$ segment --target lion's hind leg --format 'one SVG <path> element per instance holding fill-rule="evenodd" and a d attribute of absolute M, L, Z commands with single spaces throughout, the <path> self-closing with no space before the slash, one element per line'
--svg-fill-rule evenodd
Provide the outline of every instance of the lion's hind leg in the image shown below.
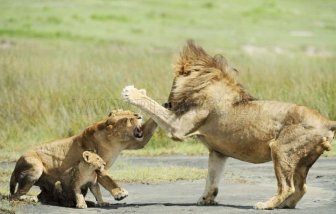
<path fill-rule="evenodd" d="M 256 204 L 256 208 L 261 210 L 266 209 L 272 209 L 276 208 L 280 205 L 295 192 L 294 177 L 295 164 L 293 167 L 292 161 L 289 154 L 283 154 L 283 152 L 279 145 L 278 141 L 274 141 L 270 143 L 272 156 L 278 187 L 277 194 L 267 201 L 265 202 L 259 202 Z"/>
<path fill-rule="evenodd" d="M 325 147 L 326 142 L 324 137 L 323 139 L 322 137 L 322 144 L 320 139 L 316 139 L 318 140 L 309 144 L 314 146 L 310 148 L 310 152 L 309 150 L 309 146 L 308 149 L 309 153 L 305 156 L 301 157 L 301 158 L 297 165 L 294 176 L 295 192 L 292 196 L 290 196 L 281 206 L 280 204 L 280 208 L 288 208 L 292 209 L 296 207 L 296 205 L 301 199 L 307 191 L 306 179 L 310 168 L 315 162 L 323 151 L 329 149 Z"/>
<path fill-rule="evenodd" d="M 304 165 L 300 166 L 300 164 L 295 171 L 294 178 L 295 192 L 282 203 L 279 207 L 280 208 L 285 208 L 294 209 L 296 205 L 301 199 L 303 197 L 307 190 L 306 179 L 309 169 L 310 168 Z"/>
<path fill-rule="evenodd" d="M 296 205 L 306 192 L 306 179 L 309 169 L 323 152 L 329 149 L 329 144 L 330 138 L 328 130 L 302 126 L 301 124 L 289 126 L 283 129 L 278 138 L 270 143 L 270 147 L 276 176 L 278 183 L 278 190 L 277 195 L 273 197 L 268 201 L 264 203 L 259 202 L 256 206 L 257 209 L 291 208 L 295 208 Z"/>

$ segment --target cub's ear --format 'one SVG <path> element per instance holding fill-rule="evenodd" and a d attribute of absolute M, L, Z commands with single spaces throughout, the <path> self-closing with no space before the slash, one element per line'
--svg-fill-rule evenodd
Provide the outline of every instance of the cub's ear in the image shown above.
<path fill-rule="evenodd" d="M 91 157 L 91 152 L 87 151 L 84 151 L 82 154 L 83 158 L 85 162 L 89 163 L 90 155 Z"/>

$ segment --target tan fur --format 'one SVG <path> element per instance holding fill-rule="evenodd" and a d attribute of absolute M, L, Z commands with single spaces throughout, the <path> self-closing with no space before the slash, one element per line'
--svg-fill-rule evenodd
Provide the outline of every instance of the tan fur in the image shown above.
<path fill-rule="evenodd" d="M 309 169 L 323 152 L 330 149 L 330 143 L 334 135 L 336 123 L 324 117 L 317 112 L 306 107 L 293 104 L 274 101 L 259 101 L 252 97 L 237 80 L 234 70 L 226 62 L 223 57 L 218 56 L 212 57 L 206 53 L 203 49 L 192 42 L 188 42 L 182 53 L 177 65 L 176 73 L 169 99 L 169 110 L 162 107 L 149 97 L 132 86 L 125 87 L 122 94 L 125 100 L 137 106 L 142 110 L 149 114 L 151 118 L 175 140 L 182 140 L 187 137 L 195 135 L 208 147 L 210 152 L 208 177 L 205 191 L 198 204 L 213 204 L 218 188 L 218 180 L 226 158 L 231 157 L 253 163 L 261 163 L 273 160 L 276 175 L 278 182 L 278 191 L 276 195 L 265 203 L 258 203 L 256 209 L 269 209 L 286 207 L 293 208 L 306 192 L 306 177 Z"/>
<path fill-rule="evenodd" d="M 97 201 L 99 206 L 103 206 L 107 204 L 103 201 L 101 193 L 98 187 L 97 177 L 97 173 L 104 172 L 106 163 L 96 154 L 88 151 L 83 151 L 83 158 L 78 165 L 73 167 L 65 172 L 61 177 L 61 180 L 55 183 L 55 188 L 59 195 L 63 195 L 63 198 L 66 198 L 66 200 L 75 200 L 77 208 L 88 208 L 83 195 L 81 192 L 81 188 L 85 185 L 89 185 L 88 186 L 95 197 Z"/>
<path fill-rule="evenodd" d="M 150 119 L 142 126 L 142 117 L 132 112 L 119 110 L 113 112 L 105 119 L 88 127 L 79 135 L 51 142 L 40 146 L 33 150 L 29 151 L 19 158 L 11 177 L 10 186 L 11 198 L 15 199 L 27 193 L 32 186 L 36 185 L 40 187 L 42 191 L 39 198 L 41 200 L 47 198 L 46 204 L 49 200 L 59 200 L 53 196 L 55 182 L 59 181 L 64 173 L 80 163 L 82 159 L 82 155 L 84 151 L 92 151 L 98 154 L 106 164 L 106 169 L 109 169 L 112 164 L 123 149 L 139 149 L 144 147 L 148 142 L 157 127 L 156 123 Z M 98 182 L 112 194 L 116 200 L 120 200 L 127 196 L 127 191 L 121 188 L 110 178 L 106 172 L 98 173 Z M 15 189 L 17 183 L 19 184 L 16 192 Z"/>

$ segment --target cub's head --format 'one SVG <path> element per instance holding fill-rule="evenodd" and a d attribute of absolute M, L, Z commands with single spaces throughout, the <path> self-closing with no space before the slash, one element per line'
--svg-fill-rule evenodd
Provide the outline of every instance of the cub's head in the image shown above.
<path fill-rule="evenodd" d="M 95 153 L 88 151 L 84 151 L 82 154 L 84 162 L 90 166 L 88 167 L 95 169 L 93 170 L 103 171 L 105 167 L 106 163 L 105 162 L 100 156 Z"/>
<path fill-rule="evenodd" d="M 112 111 L 105 120 L 99 122 L 91 126 L 84 131 L 84 136 L 93 136 L 96 142 L 115 143 L 121 143 L 127 147 L 131 144 L 140 143 L 143 139 L 142 120 L 142 116 L 139 115 L 130 111 L 116 110 L 118 111 Z"/>

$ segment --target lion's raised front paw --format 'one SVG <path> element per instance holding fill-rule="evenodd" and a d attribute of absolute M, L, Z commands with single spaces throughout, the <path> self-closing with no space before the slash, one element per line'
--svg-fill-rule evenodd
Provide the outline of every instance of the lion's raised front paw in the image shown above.
<path fill-rule="evenodd" d="M 128 191 L 122 188 L 116 188 L 112 190 L 112 194 L 115 200 L 119 201 L 127 197 L 128 195 Z"/>
<path fill-rule="evenodd" d="M 204 197 L 202 197 L 198 200 L 197 205 L 202 206 L 209 206 L 216 205 L 219 203 L 217 202 L 213 199 L 208 199 Z"/>
<path fill-rule="evenodd" d="M 146 91 L 144 89 L 140 89 L 140 90 L 136 88 L 132 85 L 128 86 L 126 86 L 123 90 L 121 96 L 122 94 L 122 97 L 125 101 L 130 103 L 132 104 L 136 104 L 140 102 L 145 95 L 146 97 Z"/>

